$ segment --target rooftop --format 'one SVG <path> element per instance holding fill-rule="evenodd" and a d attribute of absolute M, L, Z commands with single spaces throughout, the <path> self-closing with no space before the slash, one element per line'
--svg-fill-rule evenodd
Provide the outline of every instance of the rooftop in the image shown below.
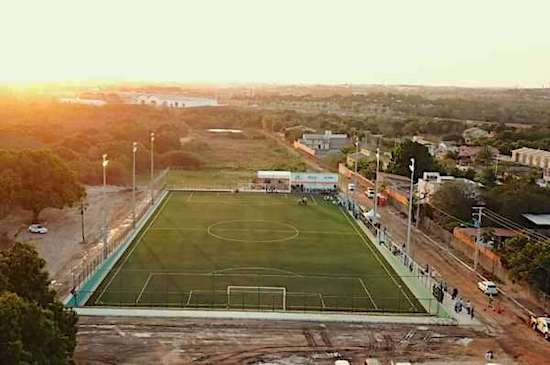
<path fill-rule="evenodd" d="M 523 214 L 523 218 L 524 217 L 531 222 L 537 225 L 543 226 L 547 226 L 546 225 L 550 226 L 550 214 Z"/>

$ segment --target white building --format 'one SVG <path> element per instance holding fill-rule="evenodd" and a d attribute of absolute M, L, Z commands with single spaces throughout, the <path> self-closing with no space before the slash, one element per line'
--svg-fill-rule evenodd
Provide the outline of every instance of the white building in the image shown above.
<path fill-rule="evenodd" d="M 336 190 L 338 186 L 339 176 L 337 173 L 325 173 L 303 172 L 291 172 L 291 186 L 296 189 L 299 189 L 304 191 L 321 190 Z"/>
<path fill-rule="evenodd" d="M 539 168 L 543 169 L 543 180 L 545 184 L 550 183 L 550 151 L 548 151 L 524 147 L 512 151 L 512 161 L 519 164 L 532 167 Z"/>
<path fill-rule="evenodd" d="M 161 107 L 178 108 L 204 107 L 211 106 L 219 106 L 216 99 L 212 98 L 198 97 L 192 97 L 180 95 L 160 94 L 141 94 L 135 97 L 134 96 L 132 103 L 142 105 L 152 105 Z"/>
<path fill-rule="evenodd" d="M 328 191 L 337 190 L 339 175 L 335 173 L 298 172 L 282 171 L 257 171 L 256 178 L 253 183 L 262 188 L 274 191 L 289 191 L 292 189 L 306 192 L 319 191 Z"/>
<path fill-rule="evenodd" d="M 60 98 L 59 101 L 60 103 L 73 104 L 80 104 L 98 106 L 102 106 L 108 103 L 104 100 L 98 99 L 81 99 L 78 97 L 74 98 Z"/>
<path fill-rule="evenodd" d="M 463 182 L 477 189 L 478 184 L 471 180 L 463 178 L 457 178 L 453 176 L 444 176 L 437 172 L 424 172 L 422 178 L 418 180 L 417 187 L 417 193 L 421 200 L 425 199 L 429 202 L 430 197 L 444 184 L 448 182 L 457 181 Z"/>

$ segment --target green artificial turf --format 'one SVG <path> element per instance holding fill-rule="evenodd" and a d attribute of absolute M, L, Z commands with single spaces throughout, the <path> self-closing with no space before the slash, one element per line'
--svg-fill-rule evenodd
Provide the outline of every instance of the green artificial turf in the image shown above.
<path fill-rule="evenodd" d="M 309 197 L 307 206 L 298 205 L 298 196 L 286 194 L 243 193 L 171 192 L 136 239 L 88 301 L 87 305 L 157 306 L 176 307 L 281 310 L 323 310 L 405 312 L 425 313 L 423 308 L 352 219 L 335 204 L 320 197 Z M 287 296 L 283 300 L 283 289 Z"/>

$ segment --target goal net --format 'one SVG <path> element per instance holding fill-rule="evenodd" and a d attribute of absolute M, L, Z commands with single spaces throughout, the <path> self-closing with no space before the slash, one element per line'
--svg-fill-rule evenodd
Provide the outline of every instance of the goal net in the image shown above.
<path fill-rule="evenodd" d="M 244 308 L 273 309 L 286 310 L 286 293 L 286 287 L 252 286 L 227 286 L 227 299 L 228 307 L 239 308 Z"/>

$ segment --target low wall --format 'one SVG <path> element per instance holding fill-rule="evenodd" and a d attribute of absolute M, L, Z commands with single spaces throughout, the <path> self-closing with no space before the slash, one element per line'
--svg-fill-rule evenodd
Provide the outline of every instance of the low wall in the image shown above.
<path fill-rule="evenodd" d="M 469 259 L 473 261 L 475 256 L 475 241 L 470 237 L 462 233 L 459 228 L 455 228 L 453 234 L 444 229 L 432 220 L 427 217 L 423 217 L 421 221 L 421 228 L 432 236 L 435 236 L 447 246 Z M 487 272 L 499 279 L 503 281 L 507 279 L 507 273 L 500 261 L 500 257 L 487 247 L 479 246 L 479 265 Z"/>
<path fill-rule="evenodd" d="M 303 151 L 312 156 L 316 156 L 316 151 L 309 147 L 297 141 L 294 141 L 293 146 L 295 148 Z"/>

